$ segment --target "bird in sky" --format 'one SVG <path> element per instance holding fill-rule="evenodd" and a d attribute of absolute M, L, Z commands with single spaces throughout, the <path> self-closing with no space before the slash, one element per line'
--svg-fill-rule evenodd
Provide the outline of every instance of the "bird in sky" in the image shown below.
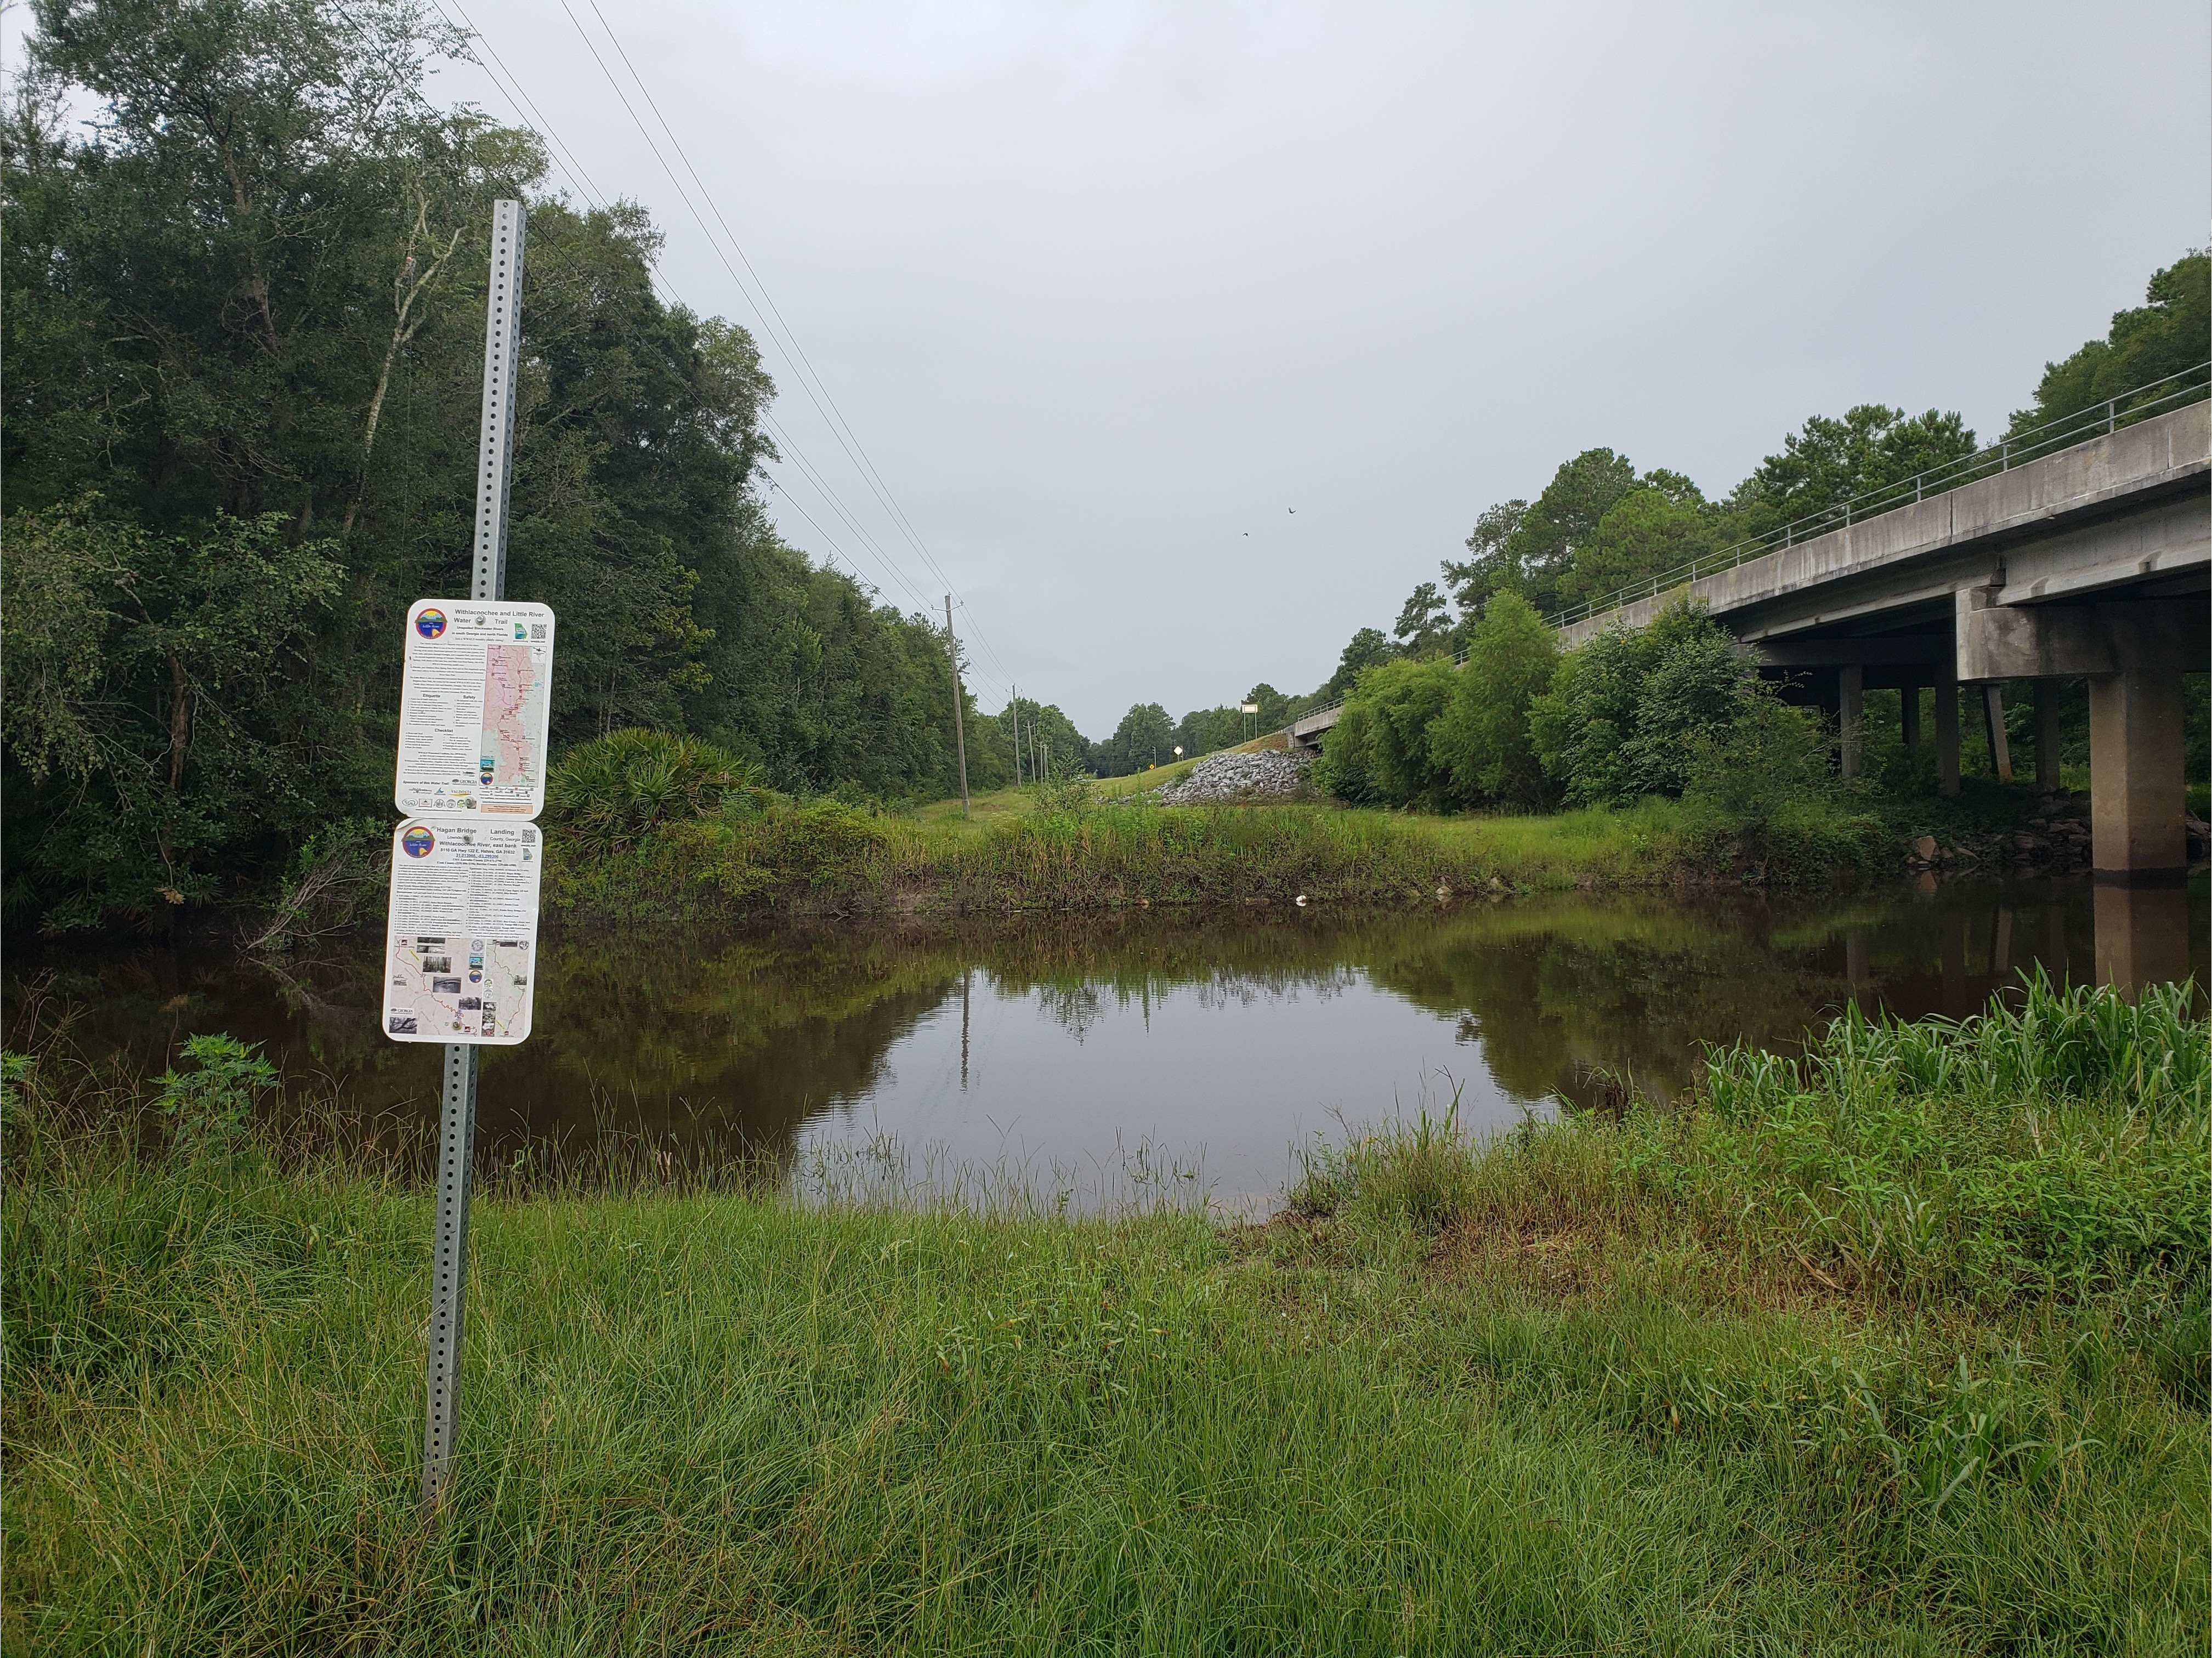
<path fill-rule="evenodd" d="M 1287 508 L 1286 510 L 1292 514 L 1296 514 L 1297 508 Z"/>

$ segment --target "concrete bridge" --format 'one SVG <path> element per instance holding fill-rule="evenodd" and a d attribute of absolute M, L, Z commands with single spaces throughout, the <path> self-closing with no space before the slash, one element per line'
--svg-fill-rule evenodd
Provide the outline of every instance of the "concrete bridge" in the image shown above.
<path fill-rule="evenodd" d="M 2160 876 L 2184 870 L 2182 673 L 2212 666 L 2212 405 L 2200 401 L 1713 572 L 1562 625 L 1561 643 L 1571 647 L 1613 626 L 1639 626 L 1684 595 L 1704 606 L 1770 672 L 1806 688 L 1838 720 L 1845 776 L 1858 769 L 1865 689 L 1899 689 L 1906 742 L 1920 741 L 1918 689 L 1934 689 L 1934 741 L 1940 787 L 1948 794 L 1960 789 L 1960 687 L 1975 686 L 2001 775 L 2011 774 L 2002 724 L 2002 687 L 2027 681 L 2036 700 L 2038 780 L 2055 786 L 2058 681 L 2086 677 L 2090 687 L 2093 864 L 2106 877 Z M 1285 729 L 1291 742 L 1312 750 L 1340 716 L 1340 706 L 1310 712 Z"/>
<path fill-rule="evenodd" d="M 1303 716 L 1285 728 L 1285 734 L 1294 747 L 1310 751 L 1319 751 L 1323 734 L 1339 721 L 1343 706 L 1340 701 Z"/>
<path fill-rule="evenodd" d="M 1681 594 L 1700 603 L 1769 670 L 1808 683 L 1838 720 L 1844 774 L 1857 769 L 1864 689 L 1903 689 L 1905 740 L 1919 741 L 1917 689 L 1934 688 L 1936 767 L 1945 793 L 1959 789 L 1959 686 L 1979 686 L 2000 772 L 2009 774 L 2002 726 L 2002 686 L 2030 681 L 2038 701 L 2038 777 L 2055 785 L 2056 681 L 2086 677 L 2090 689 L 2094 865 L 2105 876 L 2160 875 L 2184 869 L 2182 673 L 2212 666 L 2212 404 L 2198 402 L 1564 626 L 1561 642 L 1572 647 L 1614 625 L 1640 625 Z"/>

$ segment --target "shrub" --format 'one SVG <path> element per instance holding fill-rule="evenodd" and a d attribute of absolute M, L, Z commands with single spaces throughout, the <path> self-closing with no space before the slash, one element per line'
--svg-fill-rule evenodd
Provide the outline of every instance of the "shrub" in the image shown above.
<path fill-rule="evenodd" d="M 1559 659 L 1555 635 L 1531 604 L 1516 593 L 1503 592 L 1492 596 L 1469 639 L 1468 658 L 1444 714 L 1430 730 L 1431 750 L 1436 765 L 1449 773 L 1454 790 L 1463 799 L 1484 798 L 1519 807 L 1540 808 L 1552 791 L 1529 732 L 1528 714 L 1534 701 L 1549 689 Z"/>
<path fill-rule="evenodd" d="M 172 1067 L 158 1078 L 155 1108 L 168 1120 L 172 1156 L 186 1162 L 234 1159 L 252 1143 L 251 1115 L 257 1099 L 278 1085 L 277 1070 L 251 1045 L 221 1033 L 190 1036 L 184 1044 L 184 1054 L 198 1068 L 183 1073 Z"/>
<path fill-rule="evenodd" d="M 601 858 L 629 848 L 658 829 L 724 812 L 730 806 L 756 810 L 769 798 L 756 765 L 701 738 L 672 732 L 632 727 L 573 748 L 550 771 L 547 783 L 547 818 L 567 840 L 586 853 Z"/>
<path fill-rule="evenodd" d="M 1544 770 L 1562 781 L 1570 804 L 1624 805 L 1648 793 L 1680 794 L 1693 744 L 1724 735 L 1745 709 L 1766 693 L 1752 665 L 1736 654 L 1733 641 L 1700 610 L 1678 600 L 1640 629 L 1613 628 L 1566 654 L 1549 691 L 1532 704 L 1529 729 Z"/>
<path fill-rule="evenodd" d="M 1448 661 L 1400 659 L 1363 670 L 1337 726 L 1327 735 L 1317 781 L 1345 799 L 1370 804 L 1441 809 L 1455 799 L 1450 773 L 1433 755 L 1430 733 L 1452 698 L 1459 676 Z"/>

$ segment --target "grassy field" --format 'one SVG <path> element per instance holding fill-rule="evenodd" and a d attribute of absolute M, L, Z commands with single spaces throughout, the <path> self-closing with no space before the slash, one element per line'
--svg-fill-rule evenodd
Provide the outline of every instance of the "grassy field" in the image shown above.
<path fill-rule="evenodd" d="M 488 1181 L 475 1208 L 462 1466 L 444 1523 L 426 1530 L 415 1513 L 429 1205 L 422 1192 L 356 1161 L 270 1157 L 242 1114 L 248 1062 L 216 1054 L 213 1085 L 170 1084 L 176 1149 L 63 1128 L 88 1091 L 52 1054 L 10 1066 L 4 1241 L 4 1644 L 9 1652 L 2175 1653 L 2200 1651 L 2207 1618 L 2207 1040 L 2176 997 L 2079 993 L 1965 1027 L 1841 1025 L 1802 1067 L 1749 1050 L 1716 1057 L 1693 1108 L 1656 1116 L 1631 1102 L 1474 1148 L 1445 1121 L 1419 1121 L 1316 1151 L 1279 1218 L 1249 1229 L 1172 1212 L 1094 1221 L 803 1206 L 650 1161 L 553 1190 Z"/>

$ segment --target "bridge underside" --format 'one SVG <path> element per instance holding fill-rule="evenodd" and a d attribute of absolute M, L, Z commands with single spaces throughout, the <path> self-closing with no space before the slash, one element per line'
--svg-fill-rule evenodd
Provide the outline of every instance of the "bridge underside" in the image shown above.
<path fill-rule="evenodd" d="M 2005 695 L 2035 700 L 2037 780 L 2056 788 L 2060 687 L 2078 680 L 2088 685 L 2094 867 L 2102 878 L 2162 879 L 2184 871 L 2184 675 L 2212 665 L 2212 423 L 2201 403 L 2015 470 L 1702 580 L 1688 588 L 1774 677 L 1835 715 L 1846 775 L 1860 768 L 1866 690 L 1900 689 L 1906 742 L 1921 741 L 1919 691 L 1933 690 L 1933 738 L 1940 787 L 1959 790 L 1961 700 L 1987 731 L 1999 774 L 2010 774 L 2002 713 Z M 1655 597 L 1565 630 L 1570 644 L 1616 622 L 1641 623 L 1672 594 Z"/>
<path fill-rule="evenodd" d="M 1905 742 L 1921 742 L 1921 691 L 1933 691 L 1933 738 L 1939 786 L 1948 795 L 1960 791 L 1962 689 L 1968 719 L 1982 726 L 2000 776 L 2012 775 L 2002 708 L 2026 694 L 2036 705 L 2034 763 L 2038 784 L 2056 790 L 2063 688 L 2075 681 L 2087 683 L 2094 867 L 2102 874 L 2154 878 L 2182 872 L 2187 862 L 2184 822 L 2184 675 L 2212 664 L 2212 565 L 2073 590 L 2064 597 L 2005 604 L 2003 583 L 1983 582 L 1873 615 L 1747 638 L 1765 672 L 1825 708 L 1838 722 L 1844 774 L 1855 775 L 1862 762 L 1864 692 L 1882 688 L 1899 690 Z M 2201 501 L 2193 515 L 2201 537 L 2205 516 Z"/>

